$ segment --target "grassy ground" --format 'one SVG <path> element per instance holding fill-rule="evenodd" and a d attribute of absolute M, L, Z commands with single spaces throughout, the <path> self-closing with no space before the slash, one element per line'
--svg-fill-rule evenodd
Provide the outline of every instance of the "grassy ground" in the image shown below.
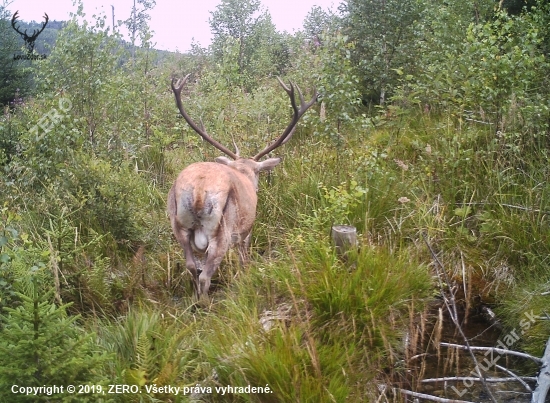
<path fill-rule="evenodd" d="M 406 352 L 404 335 L 414 334 L 416 321 L 437 292 L 432 259 L 421 237 L 424 233 L 458 286 L 459 303 L 468 310 L 482 302 L 496 304 L 512 326 L 524 310 L 544 302 L 534 294 L 548 281 L 545 264 L 548 232 L 545 210 L 548 189 L 537 161 L 524 161 L 521 169 L 513 158 L 505 159 L 502 154 L 503 145 L 484 126 L 458 125 L 454 120 L 422 115 L 409 119 L 389 121 L 369 132 L 367 139 L 349 137 L 345 145 L 314 147 L 315 140 L 302 132 L 284 152 L 286 162 L 260 184 L 260 205 L 253 241 L 254 263 L 245 269 L 237 267 L 235 254 L 230 254 L 221 269 L 220 281 L 208 310 L 192 310 L 189 285 L 180 282 L 173 266 L 180 252 L 175 244 L 167 245 L 174 285 L 186 287 L 180 300 L 161 303 L 162 320 L 157 307 L 134 311 L 113 331 L 131 331 L 128 327 L 143 322 L 142 338 L 155 341 L 156 365 L 136 365 L 135 357 L 118 363 L 117 378 L 143 367 L 143 382 L 169 380 L 205 386 L 270 386 L 271 394 L 202 395 L 202 401 L 327 402 L 376 400 L 377 385 L 399 377 L 401 360 Z M 335 255 L 328 236 L 330 225 L 338 222 L 356 225 L 360 233 L 359 251 L 343 261 Z M 520 344 L 540 354 L 547 333 L 542 324 L 536 326 Z M 168 277 L 165 257 L 161 279 Z M 523 295 L 521 308 L 516 304 L 518 292 Z M 178 151 L 166 158 L 177 162 Z M 122 347 L 129 343 L 118 337 Z M 149 321 L 156 322 L 147 332 Z"/>
<path fill-rule="evenodd" d="M 172 239 L 164 205 L 165 196 L 177 172 L 193 161 L 214 159 L 215 151 L 187 136 L 177 147 L 143 147 L 132 163 L 115 168 L 101 159 L 83 162 L 82 178 L 103 183 L 101 205 L 71 211 L 51 209 L 53 199 L 66 206 L 68 196 L 52 193 L 35 203 L 29 215 L 18 214 L 36 243 L 46 248 L 43 267 L 56 260 L 60 273 L 62 299 L 73 302 L 72 311 L 84 314 L 80 325 L 96 334 L 97 344 L 111 356 L 100 371 L 110 383 L 150 386 L 174 385 L 211 388 L 212 393 L 192 389 L 186 396 L 152 392 L 116 396 L 116 401 L 291 402 L 349 402 L 378 401 L 378 385 L 398 380 L 411 382 L 403 357 L 418 347 L 419 325 L 427 320 L 430 304 L 440 293 L 431 255 L 424 240 L 434 248 L 456 288 L 459 304 L 468 311 L 483 302 L 493 304 L 509 328 L 515 327 L 526 310 L 543 314 L 549 277 L 548 170 L 540 146 L 522 138 L 496 134 L 486 125 L 463 122 L 455 116 L 416 114 L 386 117 L 370 128 L 346 132 L 337 140 L 316 136 L 307 124 L 281 151 L 285 162 L 261 179 L 258 214 L 252 244 L 252 264 L 247 268 L 238 267 L 236 253 L 230 252 L 222 265 L 209 308 L 194 308 L 189 275 L 185 272 L 180 248 Z M 332 224 L 352 224 L 359 232 L 359 247 L 344 260 L 335 254 L 328 235 Z M 102 225 L 114 227 L 130 240 L 134 231 L 140 232 L 139 242 L 123 245 L 108 236 L 85 230 L 106 210 L 110 219 Z M 540 355 L 550 328 L 541 320 L 527 332 L 517 346 Z M 216 393 L 216 387 L 269 387 L 268 393 Z M 108 197 L 119 200 L 121 196 L 110 188 L 123 183 L 123 208 L 118 211 Z M 21 254 L 20 273 L 29 262 Z M 74 179 L 74 186 L 83 186 L 81 180 Z M 3 223 L 9 222 L 6 206 Z M 130 221 L 126 209 L 135 213 Z M 244 141 L 250 149 L 255 141 Z"/>

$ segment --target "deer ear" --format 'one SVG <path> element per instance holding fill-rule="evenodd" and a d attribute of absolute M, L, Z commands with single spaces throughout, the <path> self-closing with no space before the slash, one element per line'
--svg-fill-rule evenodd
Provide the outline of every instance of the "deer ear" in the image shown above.
<path fill-rule="evenodd" d="M 277 157 L 273 158 L 270 158 L 263 161 L 259 162 L 259 171 L 267 171 L 272 169 L 278 165 L 282 160 L 281 158 Z"/>
<path fill-rule="evenodd" d="M 222 156 L 215 158 L 215 162 L 226 165 L 230 166 L 229 165 L 234 161 L 226 157 Z"/>

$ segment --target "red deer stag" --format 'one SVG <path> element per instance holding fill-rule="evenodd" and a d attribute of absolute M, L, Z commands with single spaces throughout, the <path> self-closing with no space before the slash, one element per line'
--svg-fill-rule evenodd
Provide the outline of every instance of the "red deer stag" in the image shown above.
<path fill-rule="evenodd" d="M 280 83 L 289 96 L 294 113 L 291 121 L 280 137 L 252 158 L 243 158 L 230 150 L 208 135 L 205 129 L 198 126 L 189 116 L 182 105 L 181 92 L 189 76 L 188 74 L 183 80 L 172 80 L 172 88 L 179 111 L 190 126 L 205 140 L 232 159 L 220 156 L 213 162 L 199 162 L 191 164 L 180 173 L 170 191 L 167 202 L 168 212 L 175 237 L 183 249 L 187 269 L 193 277 L 195 292 L 198 299 L 207 298 L 212 276 L 218 268 L 225 254 L 232 245 L 237 244 L 241 265 L 246 263 L 251 230 L 254 222 L 256 213 L 258 180 L 260 172 L 270 170 L 281 162 L 281 158 L 270 158 L 258 161 L 263 157 L 290 139 L 300 118 L 315 102 L 317 98 L 316 90 L 311 101 L 306 103 L 299 88 L 291 82 L 289 88 L 279 79 Z M 201 270 L 198 269 L 195 253 L 205 256 Z M 296 87 L 300 100 L 300 108 L 297 107 L 294 95 Z"/>

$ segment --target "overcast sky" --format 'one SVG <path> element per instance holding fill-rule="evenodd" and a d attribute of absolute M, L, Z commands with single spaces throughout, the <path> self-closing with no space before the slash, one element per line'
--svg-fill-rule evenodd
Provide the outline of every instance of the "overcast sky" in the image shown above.
<path fill-rule="evenodd" d="M 214 11 L 220 0 L 200 0 L 196 1 L 184 0 L 177 1 L 156 0 L 156 6 L 151 12 L 150 26 L 154 33 L 153 41 L 158 49 L 188 51 L 193 38 L 203 47 L 207 47 L 211 40 L 210 28 L 208 22 L 210 11 Z M 278 30 L 291 33 L 302 28 L 303 20 L 314 5 L 327 9 L 336 10 L 340 0 L 262 0 L 263 6 L 268 9 Z M 76 8 L 72 4 L 72 0 L 13 0 L 7 9 L 13 13 L 19 10 L 19 19 L 25 21 L 41 21 L 45 12 L 51 20 L 68 20 L 70 11 L 75 12 Z M 124 20 L 129 17 L 133 4 L 133 0 L 83 0 L 84 8 L 87 17 L 102 11 L 108 16 L 109 24 L 112 20 L 111 15 L 111 5 L 114 5 L 115 20 Z"/>

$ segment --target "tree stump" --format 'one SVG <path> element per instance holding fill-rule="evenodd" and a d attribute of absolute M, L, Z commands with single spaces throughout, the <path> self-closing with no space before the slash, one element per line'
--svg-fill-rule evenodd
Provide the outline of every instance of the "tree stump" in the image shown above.
<path fill-rule="evenodd" d="M 331 229 L 331 236 L 338 256 L 345 257 L 348 251 L 357 247 L 357 231 L 355 227 L 347 225 L 334 225 Z"/>

